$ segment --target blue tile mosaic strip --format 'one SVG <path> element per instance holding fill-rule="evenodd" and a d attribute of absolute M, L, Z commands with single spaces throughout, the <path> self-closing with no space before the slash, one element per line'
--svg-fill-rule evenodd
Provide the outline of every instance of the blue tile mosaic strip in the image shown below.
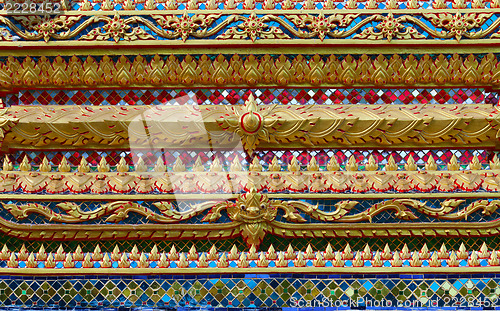
<path fill-rule="evenodd" d="M 1 277 L 0 282 L 0 302 L 3 307 L 36 308 L 177 308 L 215 309 L 222 308 L 229 310 L 233 308 L 278 308 L 284 310 L 294 310 L 298 308 L 316 308 L 312 310 L 367 308 L 409 308 L 483 309 L 494 308 L 500 305 L 499 275 L 402 275 L 389 277 L 384 275 L 296 275 L 278 274 L 276 275 L 249 275 L 145 276 L 136 277 L 122 276 L 91 276 L 84 278 L 67 276 L 63 277 Z"/>

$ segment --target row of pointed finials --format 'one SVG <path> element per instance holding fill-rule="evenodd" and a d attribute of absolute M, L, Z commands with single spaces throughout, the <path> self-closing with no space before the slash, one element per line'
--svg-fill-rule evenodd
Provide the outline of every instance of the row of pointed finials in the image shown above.
<path fill-rule="evenodd" d="M 164 8 L 168 10 L 176 10 L 180 9 L 193 10 L 203 9 L 214 10 L 218 10 L 222 9 L 227 10 L 241 9 L 252 10 L 261 9 L 266 10 L 281 9 L 285 10 L 298 9 L 312 10 L 319 9 L 335 9 L 340 8 L 355 9 L 360 8 L 360 4 L 364 4 L 364 8 L 373 9 L 382 8 L 380 4 L 385 4 L 385 8 L 390 9 L 399 9 L 404 8 L 413 9 L 417 9 L 421 7 L 421 1 L 415 0 L 407 0 L 403 1 L 393 0 L 368 0 L 364 1 L 350 0 L 341 1 L 331 0 L 246 0 L 186 0 L 184 1 L 174 0 L 90 0 L 85 0 L 81 2 L 80 10 L 93 10 L 92 3 L 102 2 L 101 10 L 110 11 L 115 9 L 114 3 L 123 3 L 122 8 L 126 10 L 136 10 L 136 4 L 144 4 L 144 9 L 149 10 L 157 9 L 157 4 L 164 3 Z M 471 8 L 485 8 L 489 1 L 479 0 L 455 0 L 451 1 L 441 0 L 434 0 L 432 3 L 432 8 L 437 9 L 444 9 L 448 8 L 461 9 L 467 8 L 469 3 Z M 491 0 L 491 7 L 498 8 L 500 5 L 500 0 Z M 403 2 L 406 5 L 402 6 Z"/>
<path fill-rule="evenodd" d="M 240 252 L 234 244 L 229 252 L 218 252 L 214 246 L 206 253 L 197 251 L 194 244 L 188 253 L 178 253 L 174 245 L 168 253 L 164 252 L 160 253 L 155 244 L 149 253 L 144 252 L 140 253 L 135 245 L 130 253 L 120 252 L 117 245 L 111 253 L 103 253 L 98 244 L 93 253 L 83 253 L 80 246 L 72 253 L 65 253 L 62 244 L 57 250 L 55 254 L 47 253 L 43 244 L 37 253 L 29 253 L 24 244 L 18 253 L 10 252 L 5 244 L 0 253 L 0 261 L 7 261 L 7 268 L 55 268 L 59 261 L 59 268 L 129 268 L 133 267 L 144 268 L 226 268 L 230 267 L 249 268 L 257 267 L 261 268 L 274 267 L 364 267 L 422 267 L 426 266 L 435 267 L 447 266 L 452 267 L 464 266 L 475 267 L 488 265 L 493 266 L 500 266 L 500 251 L 489 250 L 484 242 L 479 251 L 467 251 L 463 242 L 458 251 L 448 251 L 444 244 L 439 251 L 430 252 L 425 243 L 420 251 L 410 252 L 406 244 L 401 251 L 391 251 L 387 243 L 383 251 L 373 252 L 367 244 L 362 251 L 353 252 L 349 244 L 341 251 L 334 252 L 329 243 L 324 251 L 314 251 L 309 244 L 305 251 L 295 251 L 290 244 L 286 251 L 277 252 L 271 244 L 267 252 L 258 252 L 253 244 L 247 252 Z"/>
<path fill-rule="evenodd" d="M 387 171 L 397 171 L 401 167 L 397 165 L 392 155 L 388 158 L 388 163 L 382 166 L 377 163 L 372 154 L 366 163 L 358 163 L 355 157 L 352 154 L 345 165 L 342 168 L 335 156 L 331 157 L 326 167 L 326 171 L 338 171 L 344 169 L 347 171 L 356 171 L 363 169 L 366 171 L 377 171 L 383 168 Z M 289 164 L 285 166 L 281 165 L 275 155 L 272 161 L 267 167 L 267 170 L 273 172 L 285 170 L 291 172 L 297 172 L 303 169 L 294 155 Z M 259 172 L 264 169 L 258 157 L 254 157 L 252 161 L 248 166 L 248 171 Z M 420 169 L 415 162 L 413 157 L 409 156 L 403 167 L 405 171 L 416 171 Z M 149 172 L 150 168 L 145 163 L 142 157 L 140 157 L 134 167 L 134 172 Z M 462 168 L 454 154 L 447 165 L 448 171 L 460 171 Z M 111 171 L 111 167 L 103 156 L 96 168 L 98 172 L 105 173 Z M 124 173 L 129 172 L 131 168 L 122 156 L 115 170 L 120 173 Z M 239 159 L 235 157 L 228 170 L 234 173 L 245 170 Z M 168 169 L 162 158 L 158 158 L 157 162 L 152 169 L 154 172 L 165 173 Z M 169 171 L 176 172 L 186 172 L 187 168 L 179 157 Z M 93 170 L 86 160 L 82 157 L 79 165 L 76 170 L 81 173 L 87 173 Z M 209 167 L 209 172 L 220 172 L 225 169 L 217 157 L 212 162 Z M 50 172 L 54 169 L 46 157 L 42 161 L 38 167 L 38 171 L 43 172 Z M 57 167 L 57 171 L 62 172 L 71 172 L 72 169 L 64 156 Z M 203 164 L 199 155 L 191 169 L 192 172 L 203 172 L 207 169 Z M 474 170 L 482 170 L 483 166 L 475 154 L 467 169 Z M 431 155 L 424 166 L 424 169 L 428 171 L 434 171 L 438 170 L 438 166 Z M 19 170 L 28 172 L 33 169 L 26 155 L 19 166 Z M 322 170 L 313 156 L 309 163 L 305 168 L 308 171 L 318 171 Z M 14 165 L 7 155 L 3 163 L 3 171 L 14 171 Z M 500 169 L 500 160 L 495 153 L 493 160 L 489 164 L 489 169 Z"/>

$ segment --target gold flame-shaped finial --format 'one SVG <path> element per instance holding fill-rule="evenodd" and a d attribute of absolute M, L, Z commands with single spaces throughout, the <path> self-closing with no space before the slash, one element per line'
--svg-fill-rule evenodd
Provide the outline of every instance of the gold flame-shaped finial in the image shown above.
<path fill-rule="evenodd" d="M 377 250 L 373 258 L 372 265 L 374 267 L 380 267 L 384 264 L 383 263 L 381 259 L 381 256 L 380 251 Z"/>
<path fill-rule="evenodd" d="M 185 172 L 186 170 L 186 168 L 184 164 L 181 159 L 182 158 L 177 158 L 172 168 L 173 171 L 176 172 Z"/>
<path fill-rule="evenodd" d="M 126 162 L 124 157 L 121 157 L 121 158 L 116 168 L 116 170 L 120 173 L 125 173 L 129 171 L 129 167 L 127 163 Z"/>
<path fill-rule="evenodd" d="M 347 243 L 344 249 L 342 258 L 345 260 L 349 260 L 353 259 L 353 254 L 349 243 Z"/>
<path fill-rule="evenodd" d="M 312 156 L 310 161 L 308 165 L 307 166 L 307 170 L 310 171 L 319 171 L 319 165 L 318 165 L 316 160 L 314 156 Z"/>
<path fill-rule="evenodd" d="M 378 165 L 373 156 L 374 155 L 370 155 L 368 161 L 368 162 L 365 166 L 365 170 L 368 171 L 376 171 L 378 169 Z"/>
<path fill-rule="evenodd" d="M 111 254 L 111 259 L 114 261 L 119 261 L 121 257 L 121 254 L 119 248 L 117 244 L 115 244 L 115 246 Z"/>
<path fill-rule="evenodd" d="M 107 253 L 105 253 L 103 259 L 100 263 L 101 267 L 106 268 L 111 268 L 112 264 L 112 263 Z"/>
<path fill-rule="evenodd" d="M 269 263 L 269 262 L 266 257 L 264 253 L 265 252 L 261 252 L 259 256 L 259 260 L 257 262 L 257 266 L 260 267 L 268 267 Z"/>
<path fill-rule="evenodd" d="M 135 261 L 139 260 L 140 256 L 137 246 L 138 245 L 134 245 L 129 255 L 130 260 L 134 260 Z"/>
<path fill-rule="evenodd" d="M 261 172 L 262 170 L 262 166 L 258 157 L 254 157 L 251 164 L 249 166 L 249 171 L 254 172 Z"/>
<path fill-rule="evenodd" d="M 436 171 L 437 169 L 437 165 L 435 161 L 435 160 L 432 155 L 428 158 L 428 159 L 425 165 L 425 169 L 428 171 Z"/>
<path fill-rule="evenodd" d="M 354 156 L 355 155 L 351 155 L 349 159 L 347 164 L 346 165 L 346 170 L 349 171 L 357 171 L 358 169 L 358 165 Z"/>
<path fill-rule="evenodd" d="M 267 258 L 270 260 L 275 260 L 277 257 L 277 255 L 274 248 L 272 244 L 271 244 L 269 248 L 268 249 L 267 254 Z"/>
<path fill-rule="evenodd" d="M 412 155 L 409 155 L 407 161 L 407 162 L 404 166 L 406 171 L 416 171 L 418 168 L 416 164 L 415 163 L 414 159 Z"/>
<path fill-rule="evenodd" d="M 29 253 L 31 254 L 29 255 L 26 263 L 26 267 L 29 268 L 36 268 L 38 265 L 36 261 L 35 260 L 35 255 L 33 253 Z"/>
<path fill-rule="evenodd" d="M 449 258 L 449 253 L 444 243 L 443 243 L 438 253 L 439 258 L 441 259 L 445 259 Z"/>
<path fill-rule="evenodd" d="M 464 243 L 462 242 L 457 253 L 457 258 L 460 259 L 467 259 L 469 255 L 468 252 L 465 247 Z"/>
<path fill-rule="evenodd" d="M 419 254 L 420 258 L 422 259 L 426 259 L 430 258 L 430 254 L 427 246 L 425 242 Z"/>
<path fill-rule="evenodd" d="M 45 156 L 42 161 L 41 165 L 39 167 L 39 171 L 42 172 L 50 172 L 52 169 L 51 165 L 50 165 L 48 160 L 46 156 Z"/>
<path fill-rule="evenodd" d="M 199 155 L 196 159 L 192 169 L 194 173 L 195 172 L 204 172 L 205 170 L 205 169 L 202 163 L 201 158 Z"/>
<path fill-rule="evenodd" d="M 97 167 L 98 172 L 105 173 L 110 171 L 110 167 L 107 162 L 105 157 L 103 156 L 100 161 Z"/>
<path fill-rule="evenodd" d="M 147 170 L 147 166 L 146 166 L 142 156 L 140 158 L 139 156 L 137 163 L 135 165 L 135 171 L 138 172 L 146 172 Z"/>
<path fill-rule="evenodd" d="M 84 259 L 84 255 L 80 245 L 78 245 L 73 255 L 74 260 L 78 261 L 82 261 Z"/>
<path fill-rule="evenodd" d="M 118 266 L 121 268 L 129 268 L 130 266 L 130 262 L 128 258 L 127 257 L 126 253 L 124 252 L 121 257 L 120 262 L 119 260 Z"/>
<path fill-rule="evenodd" d="M 387 165 L 385 166 L 385 170 L 388 171 L 397 171 L 398 169 L 398 167 L 395 161 L 393 156 L 391 155 L 390 154 Z"/>
<path fill-rule="evenodd" d="M 36 259 L 39 261 L 45 261 L 47 258 L 47 254 L 43 244 L 40 247 L 40 248 L 37 254 L 36 255 Z"/>
<path fill-rule="evenodd" d="M 243 168 L 241 164 L 241 162 L 238 157 L 235 157 L 232 162 L 230 166 L 230 171 L 233 172 L 239 172 L 243 170 Z"/>
<path fill-rule="evenodd" d="M 58 171 L 61 172 L 70 172 L 71 170 L 71 168 L 67 161 L 66 157 L 63 156 L 58 166 Z"/>
<path fill-rule="evenodd" d="M 393 256 L 388 244 L 386 243 L 382 254 L 381 257 L 385 260 L 390 260 Z"/>
<path fill-rule="evenodd" d="M 448 260 L 447 261 L 448 266 L 452 267 L 456 267 L 459 266 L 459 261 L 458 263 L 457 257 L 454 251 L 451 251 L 451 253 Z M 438 256 L 439 258 L 439 253 Z"/>
<path fill-rule="evenodd" d="M 393 257 L 393 259 L 391 261 L 391 266 L 396 267 L 401 267 L 402 265 L 402 261 L 400 257 L 400 253 L 397 251 L 395 251 Z"/>
<path fill-rule="evenodd" d="M 293 156 L 288 166 L 288 171 L 291 172 L 296 172 L 300 171 L 300 166 L 296 157 L 294 156 Z"/>
<path fill-rule="evenodd" d="M 278 258 L 276 262 L 276 266 L 279 267 L 287 267 L 288 265 L 288 260 L 285 259 L 285 255 L 284 252 L 280 251 L 278 255 Z"/>
<path fill-rule="evenodd" d="M 153 247 L 150 252 L 149 256 L 149 260 L 154 261 L 158 261 L 160 257 L 160 255 L 158 251 L 156 243 L 155 245 L 154 243 Z"/>
<path fill-rule="evenodd" d="M 363 267 L 364 265 L 364 261 L 363 259 L 360 251 L 357 251 L 355 257 L 353 261 L 353 266 L 356 267 Z"/>
<path fill-rule="evenodd" d="M 208 267 L 208 262 L 206 256 L 207 255 L 203 252 L 200 256 L 198 261 L 197 263 L 197 267 L 201 268 L 205 268 Z"/>
<path fill-rule="evenodd" d="M 318 251 L 316 254 L 316 258 L 313 261 L 313 265 L 316 267 L 323 267 L 325 266 L 325 262 L 321 253 L 321 252 Z"/>
<path fill-rule="evenodd" d="M 340 166 L 335 156 L 332 156 L 330 159 L 330 160 L 327 165 L 327 170 L 330 171 L 338 171 L 340 170 Z"/>
<path fill-rule="evenodd" d="M 410 265 L 413 267 L 421 267 L 422 263 L 422 262 L 419 257 L 419 253 L 418 251 L 414 251 L 412 257 L 410 261 Z"/>
<path fill-rule="evenodd" d="M 26 155 L 25 155 L 19 167 L 21 171 L 31 171 L 31 165 Z"/>
<path fill-rule="evenodd" d="M 47 259 L 44 264 L 45 267 L 48 268 L 54 268 L 56 264 L 52 253 L 49 253 L 47 257 Z"/>
<path fill-rule="evenodd" d="M 179 259 L 179 254 L 177 252 L 175 245 L 172 245 L 171 249 L 168 255 L 168 259 L 171 261 L 175 261 Z"/>
<path fill-rule="evenodd" d="M 193 244 L 190 249 L 188 253 L 187 259 L 190 260 L 197 260 L 199 256 L 194 244 Z"/>
<path fill-rule="evenodd" d="M 90 253 L 87 253 L 84 257 L 82 265 L 83 268 L 93 268 L 93 264 L 91 260 L 91 256 Z"/>
<path fill-rule="evenodd" d="M 220 268 L 227 268 L 229 265 L 225 252 L 223 252 L 217 263 L 217 267 Z"/>
<path fill-rule="evenodd" d="M 13 169 L 13 165 L 8 155 L 5 155 L 3 163 L 3 171 L 12 171 Z"/>
<path fill-rule="evenodd" d="M 441 265 L 441 260 L 439 260 L 437 253 L 438 252 L 433 252 L 432 256 L 431 257 L 431 261 L 430 259 L 429 265 L 432 267 L 440 267 Z"/>
<path fill-rule="evenodd" d="M 338 267 L 343 267 L 345 263 L 345 262 L 342 258 L 342 254 L 341 252 L 337 252 L 335 255 L 335 260 L 333 262 L 333 266 Z"/>
<path fill-rule="evenodd" d="M 55 258 L 56 261 L 63 261 L 66 257 L 62 244 L 61 243 L 56 251 Z"/>
<path fill-rule="evenodd" d="M 160 259 L 158 263 L 158 267 L 163 268 L 168 268 L 170 264 L 165 253 L 163 252 L 160 257 Z"/>
<path fill-rule="evenodd" d="M 247 268 L 249 267 L 249 263 L 247 259 L 246 253 L 245 252 L 241 252 L 239 259 L 237 263 L 238 267 L 243 268 Z"/>
<path fill-rule="evenodd" d="M 294 260 L 294 266 L 297 267 L 304 267 L 306 264 L 306 262 L 304 258 L 303 253 L 300 251 L 298 251 L 297 258 L 298 259 Z"/>
<path fill-rule="evenodd" d="M 97 244 L 92 255 L 92 258 L 94 261 L 98 261 L 102 260 L 103 256 L 103 255 L 100 248 L 99 244 Z"/>
<path fill-rule="evenodd" d="M 447 167 L 449 171 L 456 171 L 460 170 L 460 165 L 458 163 L 456 156 L 453 154 Z"/>
<path fill-rule="evenodd" d="M 474 156 L 470 164 L 470 169 L 473 170 L 481 170 L 482 168 L 482 166 L 477 156 L 478 155 L 474 155 Z"/>
<path fill-rule="evenodd" d="M 144 252 L 142 252 L 140 258 L 139 257 L 139 262 L 138 266 L 141 268 L 149 268 L 149 264 L 150 265 L 148 260 L 147 257 Z"/>
<path fill-rule="evenodd" d="M 75 266 L 75 262 L 73 260 L 71 253 L 67 253 L 69 254 L 66 254 L 66 258 L 63 264 L 64 267 L 67 268 L 73 268 Z"/>
<path fill-rule="evenodd" d="M 167 167 L 164 162 L 163 158 L 160 155 L 157 160 L 154 167 L 154 172 L 161 173 L 163 173 L 167 171 Z"/>
<path fill-rule="evenodd" d="M 223 168 L 218 157 L 215 157 L 215 158 L 210 166 L 210 172 L 222 172 Z"/>
<path fill-rule="evenodd" d="M 218 253 L 216 248 L 213 244 L 209 251 L 208 255 L 208 259 L 211 260 L 217 260 L 218 258 Z"/>
<path fill-rule="evenodd" d="M 78 172 L 81 173 L 86 173 L 90 172 L 90 167 L 87 162 L 85 158 L 83 157 L 82 156 L 80 163 L 78 167 Z"/>

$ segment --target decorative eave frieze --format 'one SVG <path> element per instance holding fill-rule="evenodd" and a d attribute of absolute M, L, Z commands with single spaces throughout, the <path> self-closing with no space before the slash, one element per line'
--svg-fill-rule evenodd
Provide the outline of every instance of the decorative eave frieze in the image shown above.
<path fill-rule="evenodd" d="M 36 48 L 63 46 L 68 46 L 84 48 L 90 46 L 124 46 L 141 44 L 168 47 L 179 47 L 195 44 L 199 46 L 242 45 L 253 47 L 257 45 L 281 45 L 292 46 L 300 44 L 352 45 L 364 45 L 372 43 L 394 46 L 407 46 L 433 44 L 498 44 L 500 40 L 500 8 L 450 9 L 376 10 L 368 9 L 316 10 L 245 10 L 241 11 L 225 10 L 160 11 L 134 10 L 89 12 L 71 11 L 48 19 L 38 15 L 13 15 L 0 12 L 1 39 L 3 48 L 16 48 L 20 46 Z"/>
<path fill-rule="evenodd" d="M 493 147 L 497 145 L 498 135 L 499 112 L 494 106 L 482 104 L 437 105 L 256 105 L 252 96 L 245 105 L 225 106 L 218 105 L 116 106 L 14 106 L 5 108 L 4 118 L 18 121 L 5 135 L 3 149 L 44 148 L 87 149 L 96 148 L 116 149 L 125 148 L 218 148 L 243 149 L 251 155 L 256 148 L 271 148 L 278 143 L 283 148 L 316 146 L 314 148 L 383 146 L 387 148 L 443 146 L 462 147 Z"/>
<path fill-rule="evenodd" d="M 47 251 L 43 245 L 36 251 L 29 252 L 24 245 L 19 250 L 11 252 L 5 244 L 0 253 L 0 274 L 58 275 L 63 274 L 90 275 L 103 274 L 202 274 L 215 273 L 219 274 L 232 273 L 320 273 L 324 274 L 377 273 L 389 274 L 406 273 L 499 273 L 499 253 L 495 250 L 490 250 L 485 243 L 480 247 L 469 252 L 462 243 L 458 250 L 448 250 L 444 244 L 437 250 L 430 251 L 425 243 L 421 249 L 411 249 L 405 244 L 401 250 L 391 250 L 387 244 L 383 250 L 372 250 L 368 244 L 361 250 L 352 250 L 348 243 L 343 250 L 334 250 L 329 243 L 325 249 L 314 251 L 310 244 L 305 250 L 294 250 L 290 244 L 287 249 L 277 250 L 271 245 L 267 251 L 258 251 L 254 245 L 247 250 L 240 251 L 235 245 L 229 250 L 218 251 L 214 246 L 207 252 L 198 252 L 194 244 L 188 252 L 179 251 L 173 246 L 170 250 L 160 251 L 155 244 L 150 250 L 139 250 L 136 245 L 129 251 L 121 251 L 117 244 L 111 252 L 102 251 L 98 244 L 93 252 L 83 252 L 79 245 L 74 251 L 66 251 L 62 245 L 52 252 Z"/>
<path fill-rule="evenodd" d="M 454 87 L 468 85 L 479 87 L 497 88 L 500 84 L 500 62 L 495 54 L 479 55 L 474 54 L 462 55 L 457 54 L 449 55 L 442 54 L 432 55 L 405 54 L 349 55 L 332 55 L 330 50 L 327 55 L 306 55 L 234 54 L 230 56 L 218 55 L 163 55 L 141 56 L 125 55 L 96 57 L 88 56 L 50 57 L 42 56 L 38 58 L 9 56 L 0 62 L 0 87 L 5 91 L 20 88 L 104 88 L 115 87 L 120 88 L 135 87 L 152 88 L 173 87 L 183 88 L 190 87 L 268 87 L 272 86 L 323 87 Z"/>

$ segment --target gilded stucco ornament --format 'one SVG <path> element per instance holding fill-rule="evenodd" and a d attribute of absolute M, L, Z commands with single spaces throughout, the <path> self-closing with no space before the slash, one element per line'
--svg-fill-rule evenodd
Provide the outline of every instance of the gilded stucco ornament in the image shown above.
<path fill-rule="evenodd" d="M 432 30 L 442 38 L 455 38 L 458 42 L 464 37 L 468 39 L 482 37 L 490 31 L 485 30 L 480 30 L 476 32 L 471 32 L 472 29 L 480 27 L 494 14 L 492 13 L 458 13 L 454 14 L 446 12 L 441 13 L 424 13 L 423 15 L 435 26 L 446 30 L 440 31 Z"/>
<path fill-rule="evenodd" d="M 308 14 L 296 15 L 287 15 L 287 18 L 293 22 L 298 29 L 307 29 L 307 31 L 303 30 L 299 30 L 303 37 L 307 36 L 312 37 L 318 36 L 321 41 L 328 37 L 338 37 L 343 31 L 336 29 L 339 28 L 345 27 L 352 22 L 352 20 L 359 16 L 359 14 L 334 14 L 326 16 L 322 10 L 317 16 Z"/>
<path fill-rule="evenodd" d="M 0 98 L 0 147 L 1 147 L 5 137 L 5 134 L 9 131 L 18 123 L 19 119 L 8 114 L 8 109 L 4 108 L 4 105 L 2 100 Z"/>
<path fill-rule="evenodd" d="M 249 17 L 237 16 L 233 19 L 242 22 L 236 26 L 230 28 L 216 38 L 221 40 L 234 39 L 241 39 L 250 38 L 252 42 L 258 39 L 286 39 L 291 38 L 278 27 L 268 25 L 267 23 L 278 20 L 275 16 L 269 15 L 261 17 L 257 17 L 256 13 L 252 11 Z"/>
<path fill-rule="evenodd" d="M 180 37 L 184 42 L 191 36 L 199 38 L 209 35 L 214 32 L 208 30 L 208 27 L 212 25 L 216 19 L 220 17 L 220 14 L 201 14 L 189 15 L 186 11 L 182 16 L 170 15 L 165 16 L 163 15 L 152 15 L 152 17 L 164 30 L 166 38 L 176 38 Z"/>
<path fill-rule="evenodd" d="M 424 39 L 427 37 L 424 35 L 419 33 L 415 27 L 407 26 L 403 25 L 409 20 L 404 16 L 395 18 L 392 12 L 391 12 L 385 16 L 381 15 L 374 16 L 374 20 L 380 22 L 374 27 L 369 27 L 365 29 L 359 34 L 355 35 L 354 38 L 359 39 L 367 39 L 376 40 L 387 39 L 389 42 L 393 39 Z"/>
<path fill-rule="evenodd" d="M 226 106 L 227 113 L 219 118 L 216 122 L 226 131 L 232 132 L 240 136 L 244 150 L 245 149 L 250 156 L 262 140 L 269 143 L 276 142 L 278 138 L 294 135 L 300 136 L 299 129 L 302 133 L 313 127 L 315 120 L 303 117 L 298 113 L 288 112 L 283 109 L 276 109 L 278 105 L 262 105 L 258 106 L 253 96 L 251 94 L 243 106 Z M 291 118 L 287 120 L 287 114 Z M 297 119 L 292 117 L 298 117 Z"/>
<path fill-rule="evenodd" d="M 96 17 L 95 21 L 105 22 L 103 26 L 93 29 L 86 34 L 81 36 L 78 40 L 88 40 L 103 41 L 113 39 L 117 43 L 121 40 L 131 41 L 140 40 L 146 40 L 155 39 L 152 35 L 146 32 L 143 28 L 129 25 L 136 23 L 138 19 L 137 17 L 131 17 L 123 19 L 116 11 L 113 17 L 104 16 Z"/>

